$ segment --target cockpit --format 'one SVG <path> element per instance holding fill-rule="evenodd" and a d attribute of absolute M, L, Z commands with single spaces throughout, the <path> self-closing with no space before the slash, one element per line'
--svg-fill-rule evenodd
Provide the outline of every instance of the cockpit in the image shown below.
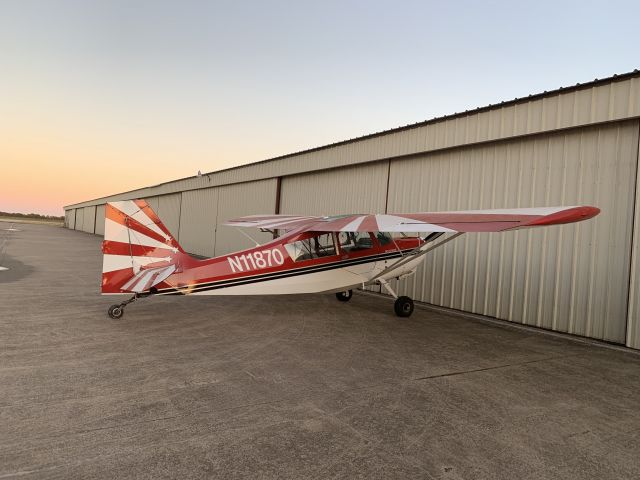
<path fill-rule="evenodd" d="M 394 241 L 388 232 L 309 232 L 300 236 L 296 240 L 284 245 L 291 259 L 296 262 L 340 255 L 355 255 L 372 249 L 382 247 Z"/>

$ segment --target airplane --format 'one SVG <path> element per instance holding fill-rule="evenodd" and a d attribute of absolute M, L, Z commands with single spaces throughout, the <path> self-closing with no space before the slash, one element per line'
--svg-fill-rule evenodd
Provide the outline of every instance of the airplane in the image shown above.
<path fill-rule="evenodd" d="M 103 244 L 102 294 L 134 294 L 131 298 L 108 308 L 108 315 L 115 320 L 121 318 L 127 305 L 143 297 L 159 295 L 262 295 L 334 293 L 340 302 L 350 301 L 354 288 L 380 284 L 395 300 L 393 309 L 398 317 L 409 317 L 415 308 L 411 297 L 397 295 L 388 282 L 392 279 L 401 279 L 413 274 L 429 252 L 468 232 L 499 232 L 577 222 L 595 217 L 601 210 L 591 206 L 553 207 L 394 214 L 364 214 L 329 216 L 271 215 L 253 215 L 227 221 L 224 225 L 242 228 L 250 227 L 273 234 L 273 240 L 254 247 L 212 258 L 201 259 L 186 253 L 145 200 L 107 202 L 105 209 L 105 234 Z M 409 236 L 407 232 L 426 236 Z"/>

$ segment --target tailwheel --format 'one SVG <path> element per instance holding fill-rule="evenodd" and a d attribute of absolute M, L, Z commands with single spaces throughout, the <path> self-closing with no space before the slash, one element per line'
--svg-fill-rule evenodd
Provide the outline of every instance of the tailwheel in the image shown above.
<path fill-rule="evenodd" d="M 124 308 L 120 305 L 112 305 L 108 310 L 108 314 L 110 318 L 115 319 L 119 319 L 123 316 L 124 312 Z"/>
<path fill-rule="evenodd" d="M 397 316 L 402 317 L 409 317 L 412 313 L 414 309 L 414 304 L 413 300 L 409 297 L 405 296 L 400 296 L 395 300 L 394 307 L 395 312 Z"/>
<path fill-rule="evenodd" d="M 136 293 L 129 299 L 119 304 L 112 305 L 108 310 L 108 314 L 110 318 L 115 319 L 119 319 L 123 316 L 124 312 L 124 307 L 129 304 L 135 301 L 139 298 L 149 294 L 142 294 Z"/>
<path fill-rule="evenodd" d="M 335 294 L 337 299 L 342 302 L 346 302 L 350 300 L 351 299 L 353 295 L 353 291 L 351 290 L 346 290 L 348 291 L 338 292 Z"/>

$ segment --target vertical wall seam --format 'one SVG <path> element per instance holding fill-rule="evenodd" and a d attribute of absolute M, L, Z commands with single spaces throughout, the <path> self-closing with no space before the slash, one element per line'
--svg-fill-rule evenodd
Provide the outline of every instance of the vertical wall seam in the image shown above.
<path fill-rule="evenodd" d="M 214 257 L 216 254 L 216 250 L 218 235 L 217 236 L 218 226 L 218 221 L 220 201 L 220 191 L 222 187 L 216 187 L 216 214 L 214 222 L 214 238 L 213 251 Z"/>
<path fill-rule="evenodd" d="M 275 215 L 280 214 L 281 202 L 281 192 L 282 176 L 278 176 L 276 180 L 276 188 L 275 209 Z"/>
<path fill-rule="evenodd" d="M 389 192 L 390 176 L 391 160 L 388 160 L 387 176 L 386 181 L 386 187 L 385 202 L 384 213 L 387 214 L 388 212 Z M 377 213 L 375 212 L 370 212 L 373 213 Z"/>
<path fill-rule="evenodd" d="M 275 204 L 275 214 L 278 215 L 280 214 L 281 204 L 281 194 L 282 176 L 278 176 L 276 180 Z M 279 233 L 277 229 L 273 229 L 273 239 L 277 238 Z"/>
<path fill-rule="evenodd" d="M 182 211 L 181 213 L 182 207 L 182 193 L 180 193 L 178 199 L 179 197 L 179 204 L 178 221 L 178 225 L 176 235 L 176 239 L 179 243 L 180 239 L 180 230 Z"/>

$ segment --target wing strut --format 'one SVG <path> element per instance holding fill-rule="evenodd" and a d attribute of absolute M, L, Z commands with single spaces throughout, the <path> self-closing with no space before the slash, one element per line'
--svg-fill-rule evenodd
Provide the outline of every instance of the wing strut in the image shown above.
<path fill-rule="evenodd" d="M 256 247 L 258 247 L 262 245 L 255 240 L 255 239 L 239 228 L 235 229 L 238 231 L 254 243 Z"/>

